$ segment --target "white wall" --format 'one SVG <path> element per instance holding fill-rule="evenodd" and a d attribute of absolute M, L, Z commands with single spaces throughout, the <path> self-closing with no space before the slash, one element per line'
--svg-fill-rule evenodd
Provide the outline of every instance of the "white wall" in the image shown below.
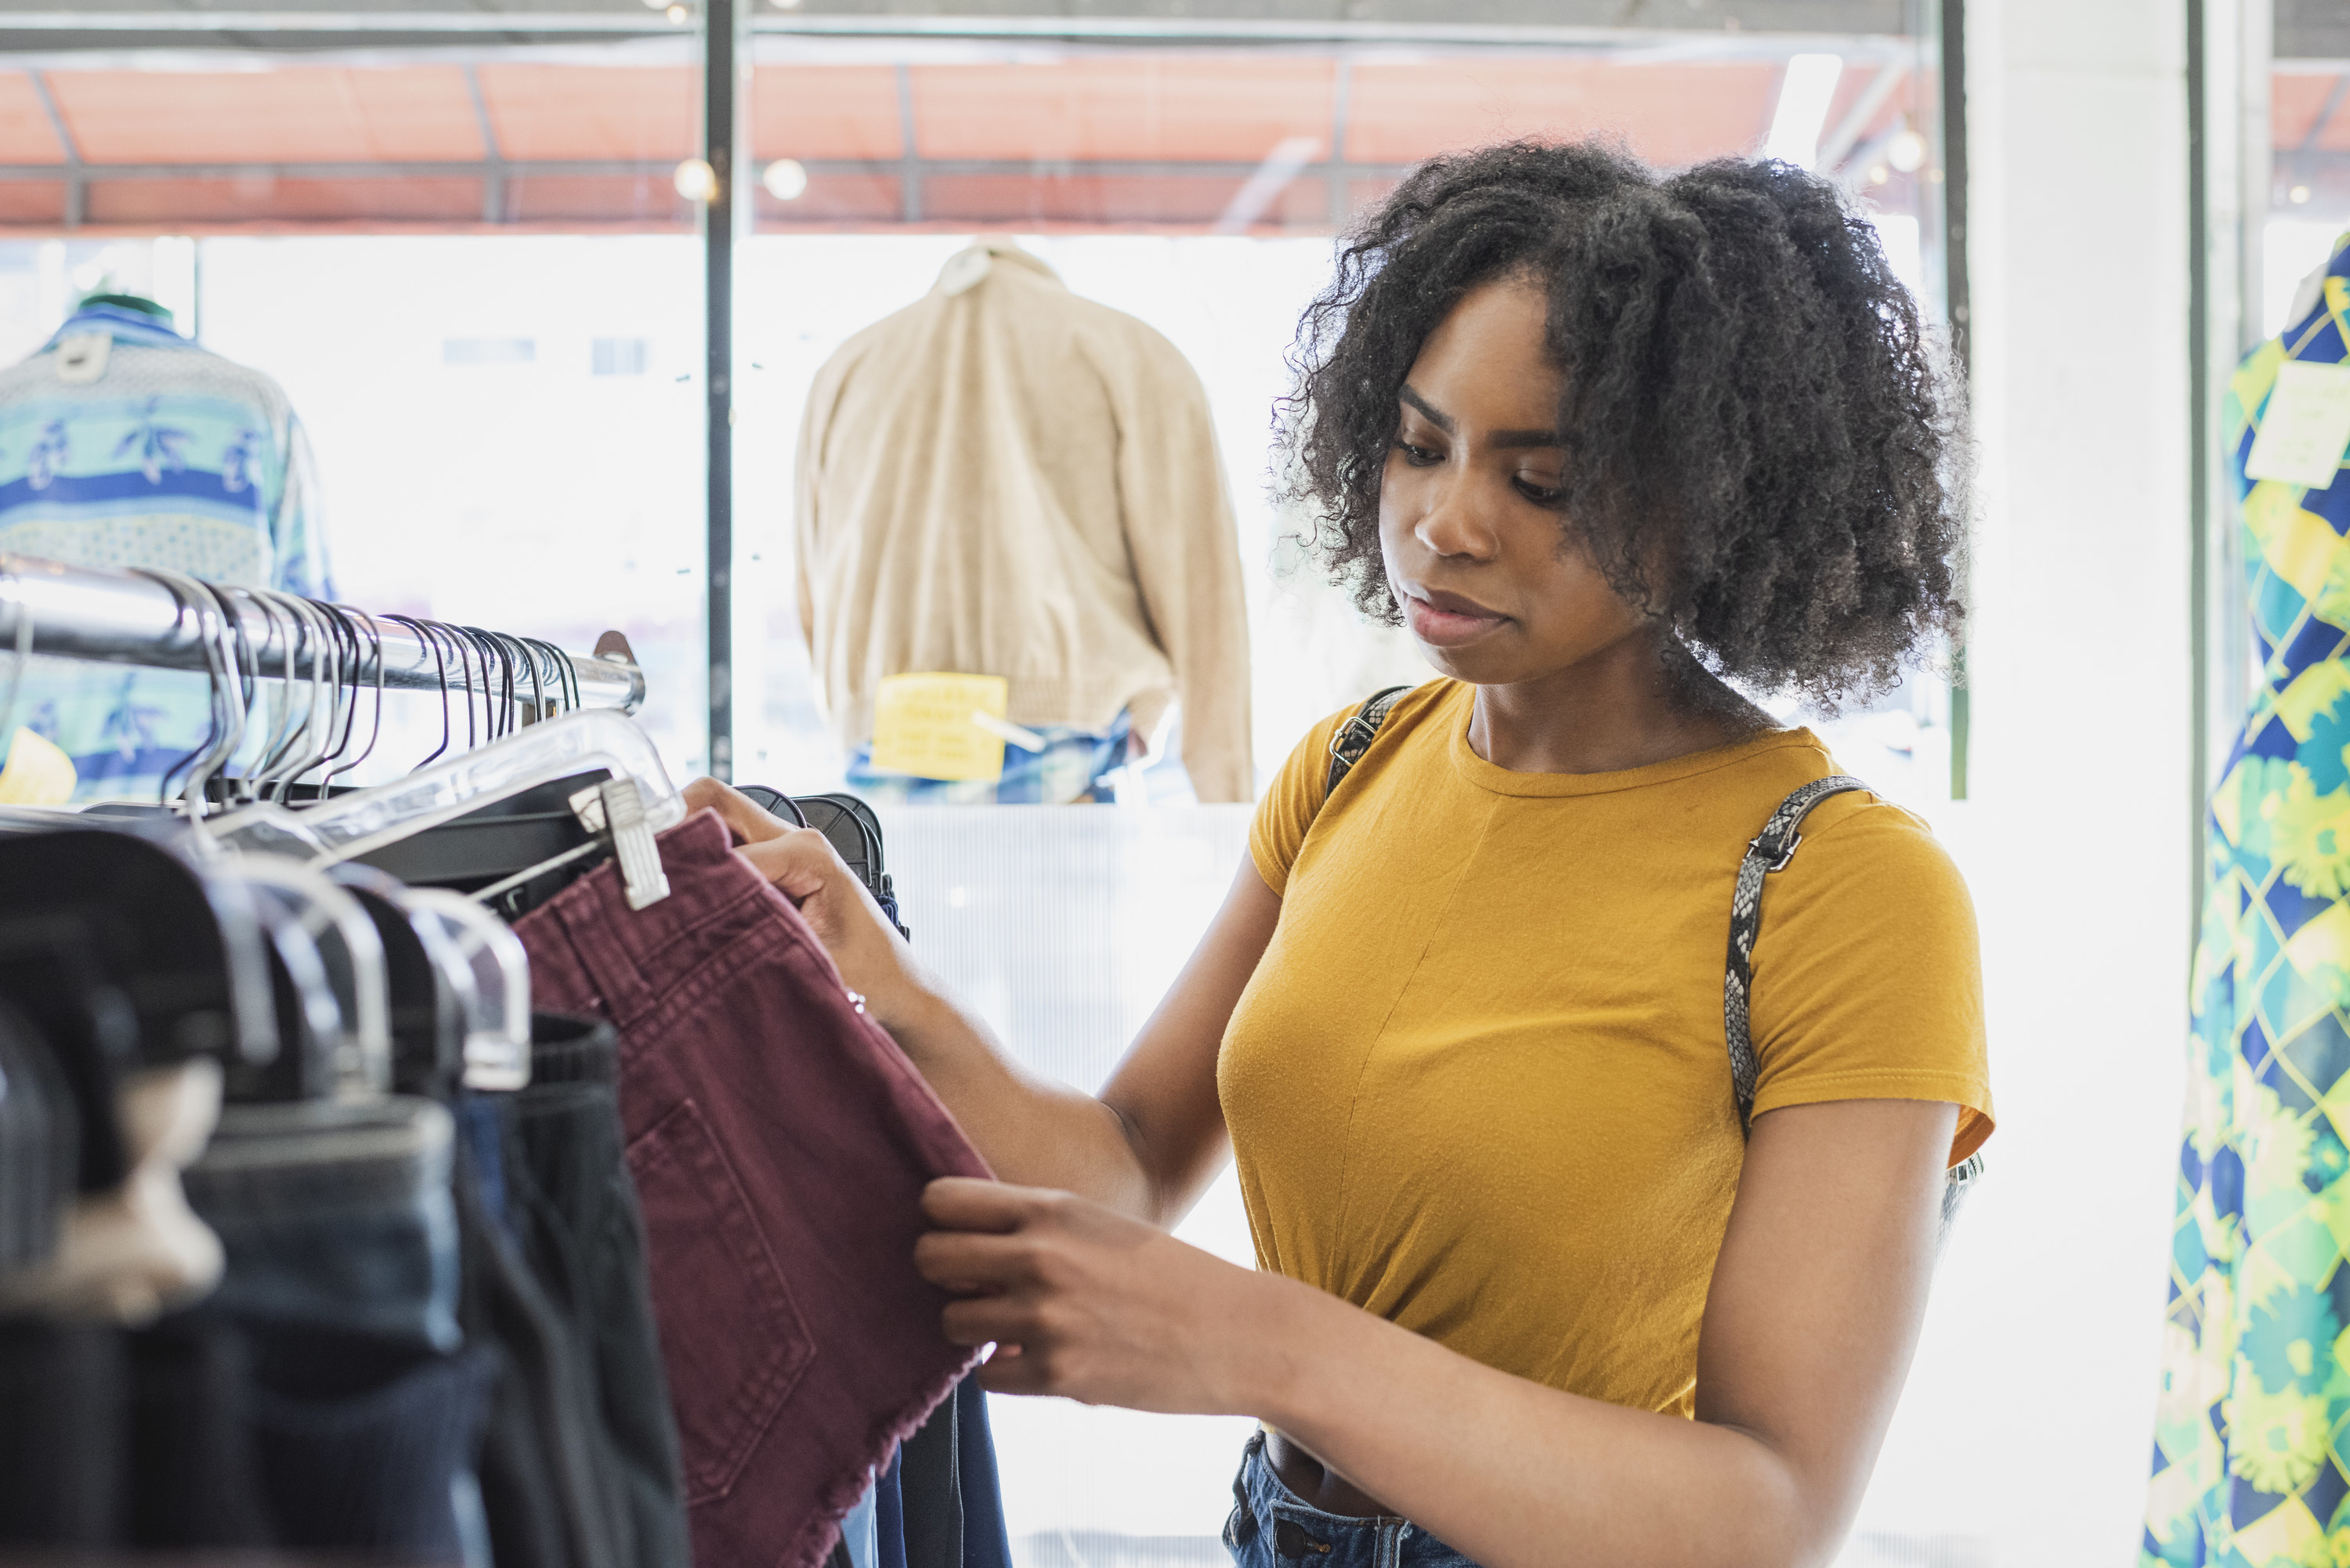
<path fill-rule="evenodd" d="M 2189 896 L 2186 134 L 2180 0 L 1970 0 L 1976 416 L 1982 469 L 1972 646 L 1973 801 L 1939 812 L 1937 825 L 1968 872 L 1981 917 L 1999 1125 L 1988 1179 L 1946 1255 L 1924 1346 L 1859 1529 L 1955 1536 L 1948 1560 L 2017 1568 L 2134 1563 L 2145 1497 L 2184 1060 Z"/>

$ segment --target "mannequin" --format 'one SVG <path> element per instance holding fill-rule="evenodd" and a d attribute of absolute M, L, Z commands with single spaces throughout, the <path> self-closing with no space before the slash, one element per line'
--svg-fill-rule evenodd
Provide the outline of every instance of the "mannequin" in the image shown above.
<path fill-rule="evenodd" d="M 2262 477 L 2277 461 L 2255 451 L 2261 427 L 2285 406 L 2280 374 L 2290 363 L 2336 366 L 2350 357 L 2350 235 L 2281 336 L 2252 352 L 2230 379 L 2226 406 L 2230 462 L 2237 480 L 2249 606 L 2263 677 L 2210 808 L 2204 922 L 2192 971 L 2189 1087 L 2144 1563 L 2275 1568 L 2345 1561 L 2350 1534 L 2331 1437 L 2350 1414 L 2350 1376 L 2340 1303 L 2350 1239 L 2328 1222 L 2350 1206 L 2350 1155 L 2334 1116 L 2350 1092 L 2350 485 L 2334 457 L 2328 484 Z M 2324 451 L 2314 450 L 2301 478 L 2325 477 Z"/>
<path fill-rule="evenodd" d="M 168 568 L 217 583 L 276 588 L 311 597 L 332 597 L 309 444 L 284 391 L 270 377 L 207 351 L 173 329 L 173 312 L 154 300 L 109 284 L 88 296 L 36 354 L 0 372 L 0 551 L 102 568 Z M 36 770 L 46 786 L 34 805 L 103 799 L 157 800 L 181 760 L 196 751 L 210 729 L 209 686 L 200 676 L 36 658 L 29 662 L 0 748 L 39 754 L 46 766 L 16 768 L 19 786 Z M 50 743 L 47 750 L 17 742 L 19 726 Z"/>

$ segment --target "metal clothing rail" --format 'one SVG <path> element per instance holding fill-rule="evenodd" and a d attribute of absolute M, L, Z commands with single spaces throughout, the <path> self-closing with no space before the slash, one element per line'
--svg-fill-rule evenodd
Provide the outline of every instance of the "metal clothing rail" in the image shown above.
<path fill-rule="evenodd" d="M 13 651 L 28 619 L 31 651 L 75 659 L 203 671 L 209 666 L 197 615 L 160 580 L 135 573 L 83 568 L 33 557 L 0 553 L 0 651 Z M 504 694 L 529 698 L 530 669 L 504 668 L 468 648 L 461 659 L 452 639 L 435 640 L 416 627 L 379 616 L 365 616 L 369 629 L 358 639 L 359 649 L 327 648 L 326 670 L 338 672 L 342 684 L 372 687 L 380 681 L 385 688 Z M 550 698 L 570 684 L 581 705 L 634 712 L 647 693 L 642 670 L 631 662 L 504 639 L 538 664 L 538 679 Z M 251 599 L 232 591 L 224 596 L 264 677 L 282 675 L 290 651 L 296 677 L 313 678 L 323 640 L 310 629 L 268 615 Z"/>

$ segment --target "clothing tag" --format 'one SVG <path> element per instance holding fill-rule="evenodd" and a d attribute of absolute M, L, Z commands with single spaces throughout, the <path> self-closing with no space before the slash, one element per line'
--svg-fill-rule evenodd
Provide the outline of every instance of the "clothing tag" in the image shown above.
<path fill-rule="evenodd" d="M 993 261 L 991 254 L 983 248 L 973 248 L 958 254 L 950 259 L 943 268 L 936 286 L 941 293 L 951 296 L 965 293 L 986 278 L 992 270 Z"/>
<path fill-rule="evenodd" d="M 599 837 L 608 836 L 622 877 L 630 909 L 640 909 L 669 896 L 670 888 L 654 837 L 643 815 L 640 794 L 633 778 L 607 781 L 569 795 L 568 805 L 584 827 Z"/>
<path fill-rule="evenodd" d="M 4 768 L 0 768 L 0 805 L 40 806 L 62 805 L 69 801 L 78 783 L 78 774 L 68 754 L 43 736 L 21 726 L 16 730 Z"/>
<path fill-rule="evenodd" d="M 634 779 L 626 777 L 602 783 L 598 788 L 623 880 L 627 900 L 631 909 L 641 909 L 670 896 L 671 889 L 651 829 L 644 815 L 639 791 Z"/>
<path fill-rule="evenodd" d="M 871 764 L 875 769 L 941 781 L 1000 781 L 1003 768 L 1003 737 L 972 722 L 975 711 L 1001 721 L 1008 709 L 1008 681 L 1003 677 L 958 673 L 908 673 L 884 678 L 878 691 Z"/>
<path fill-rule="evenodd" d="M 2289 360 L 2282 364 L 2244 469 L 2248 479 L 2278 481 L 2311 489 L 2328 489 L 2338 472 L 2345 448 L 2350 448 L 2350 364 Z"/>
<path fill-rule="evenodd" d="M 60 382 L 70 385 L 93 384 L 103 377 L 109 360 L 112 339 L 109 333 L 75 334 L 62 338 L 57 345 L 53 364 L 54 372 Z"/>

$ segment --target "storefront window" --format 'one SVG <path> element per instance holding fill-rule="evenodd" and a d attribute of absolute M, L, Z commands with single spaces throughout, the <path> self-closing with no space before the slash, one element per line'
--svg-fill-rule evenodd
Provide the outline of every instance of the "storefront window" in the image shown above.
<path fill-rule="evenodd" d="M 57 167 L 64 179 L 0 182 L 0 213 L 38 238 L 0 243 L 0 351 L 12 360 L 39 347 L 83 295 L 108 289 L 151 296 L 204 347 L 276 377 L 288 394 L 317 455 L 335 592 L 353 606 L 528 634 L 587 651 L 608 628 L 625 633 L 649 676 L 644 722 L 681 777 L 706 771 L 701 247 L 678 166 L 699 154 L 699 43 L 683 35 L 548 58 L 549 49 L 411 45 L 349 66 L 263 51 L 181 50 L 124 65 L 115 54 L 66 55 L 0 77 L 0 163 Z M 394 698 L 392 742 L 355 776 L 407 766 L 438 742 L 438 703 Z"/>

